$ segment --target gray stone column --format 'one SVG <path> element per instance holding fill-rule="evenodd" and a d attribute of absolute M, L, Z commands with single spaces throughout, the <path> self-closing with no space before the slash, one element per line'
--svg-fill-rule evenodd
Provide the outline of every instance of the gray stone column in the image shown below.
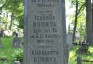
<path fill-rule="evenodd" d="M 24 42 L 25 40 L 24 47 L 24 64 L 68 64 L 68 48 L 66 40 L 66 28 L 65 7 L 65 0 L 25 0 L 25 20 L 24 27 L 25 25 L 24 32 Z"/>

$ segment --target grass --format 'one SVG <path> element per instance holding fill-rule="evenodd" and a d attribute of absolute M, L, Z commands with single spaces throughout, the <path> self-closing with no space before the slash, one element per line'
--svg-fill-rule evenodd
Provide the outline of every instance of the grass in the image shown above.
<path fill-rule="evenodd" d="M 2 48 L 0 48 L 0 58 L 8 59 L 4 61 L 6 62 L 4 62 L 0 61 L 0 64 L 15 64 L 13 62 L 14 58 L 13 60 L 13 55 L 16 53 L 14 52 L 18 49 L 13 48 L 12 44 L 13 40 L 13 37 L 3 37 L 5 38 L 1 38 L 2 43 L 4 47 Z"/>
<path fill-rule="evenodd" d="M 5 47 L 1 48 L 0 49 L 0 58 L 7 58 L 7 61 L 4 62 L 0 61 L 0 64 L 14 64 L 13 61 L 14 60 L 13 55 L 14 55 L 16 50 L 19 50 L 12 47 L 12 45 L 13 37 L 4 37 L 2 38 L 1 38 L 3 46 Z M 79 47 L 80 46 L 74 46 L 70 49 L 69 56 L 69 64 L 76 64 L 77 55 L 78 56 L 82 56 L 83 59 L 89 60 L 93 60 L 93 46 L 90 46 L 88 50 L 89 50 L 91 54 L 79 55 L 76 54 L 76 52 Z M 81 64 L 93 64 L 93 62 L 84 62 Z"/>

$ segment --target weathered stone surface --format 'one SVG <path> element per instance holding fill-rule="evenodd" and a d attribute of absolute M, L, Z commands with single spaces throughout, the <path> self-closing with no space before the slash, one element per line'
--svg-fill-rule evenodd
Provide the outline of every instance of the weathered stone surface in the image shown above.
<path fill-rule="evenodd" d="M 13 47 L 16 48 L 20 48 L 22 45 L 21 38 L 17 37 L 14 37 L 13 42 Z"/>
<path fill-rule="evenodd" d="M 69 49 L 72 47 L 72 38 L 73 34 L 69 33 L 71 34 L 67 34 L 67 42 Z"/>
<path fill-rule="evenodd" d="M 3 48 L 2 42 L 0 37 L 0 48 Z"/>
<path fill-rule="evenodd" d="M 25 36 L 24 41 L 25 39 L 24 48 L 24 64 L 68 64 L 68 50 L 66 40 L 66 32 L 65 21 L 66 23 L 65 18 L 65 0 L 25 0 L 25 31 L 24 29 Z"/>

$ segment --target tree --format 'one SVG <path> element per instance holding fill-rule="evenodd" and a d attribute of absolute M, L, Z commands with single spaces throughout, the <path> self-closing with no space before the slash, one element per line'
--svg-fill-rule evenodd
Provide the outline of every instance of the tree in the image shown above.
<path fill-rule="evenodd" d="M 18 17 L 22 17 L 24 14 L 24 2 L 23 4 L 24 0 L 5 0 L 1 2 L 4 2 L 0 4 L 2 4 L 2 7 L 1 5 L 0 10 L 4 9 L 5 10 L 8 12 L 11 12 L 12 13 L 14 17 L 10 22 L 10 30 L 12 25 L 11 23 L 13 23 L 13 21 L 14 19 L 20 23 L 20 19 L 23 19 Z M 22 24 L 24 21 L 22 22 L 21 20 Z"/>
<path fill-rule="evenodd" d="M 73 32 L 73 38 L 72 42 L 76 41 L 75 40 L 75 34 L 77 25 L 77 21 L 78 11 L 78 0 L 76 0 L 76 11 L 75 18 L 75 22 Z"/>
<path fill-rule="evenodd" d="M 70 1 L 72 5 L 72 6 L 76 8 L 75 15 L 73 16 L 72 17 L 73 22 L 72 23 L 74 24 L 73 33 L 73 43 L 75 40 L 75 33 L 77 28 L 79 28 L 79 31 L 81 35 L 81 38 L 84 38 L 85 36 L 85 28 L 86 30 L 85 25 L 86 25 L 85 22 L 85 1 L 83 0 L 70 0 Z"/>

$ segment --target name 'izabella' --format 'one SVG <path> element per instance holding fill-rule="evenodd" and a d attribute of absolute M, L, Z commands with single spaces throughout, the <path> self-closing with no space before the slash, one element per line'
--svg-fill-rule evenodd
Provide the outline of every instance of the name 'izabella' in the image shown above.
<path fill-rule="evenodd" d="M 46 15 L 44 14 L 40 15 L 35 15 L 35 20 L 55 20 L 55 16 L 51 14 Z"/>

